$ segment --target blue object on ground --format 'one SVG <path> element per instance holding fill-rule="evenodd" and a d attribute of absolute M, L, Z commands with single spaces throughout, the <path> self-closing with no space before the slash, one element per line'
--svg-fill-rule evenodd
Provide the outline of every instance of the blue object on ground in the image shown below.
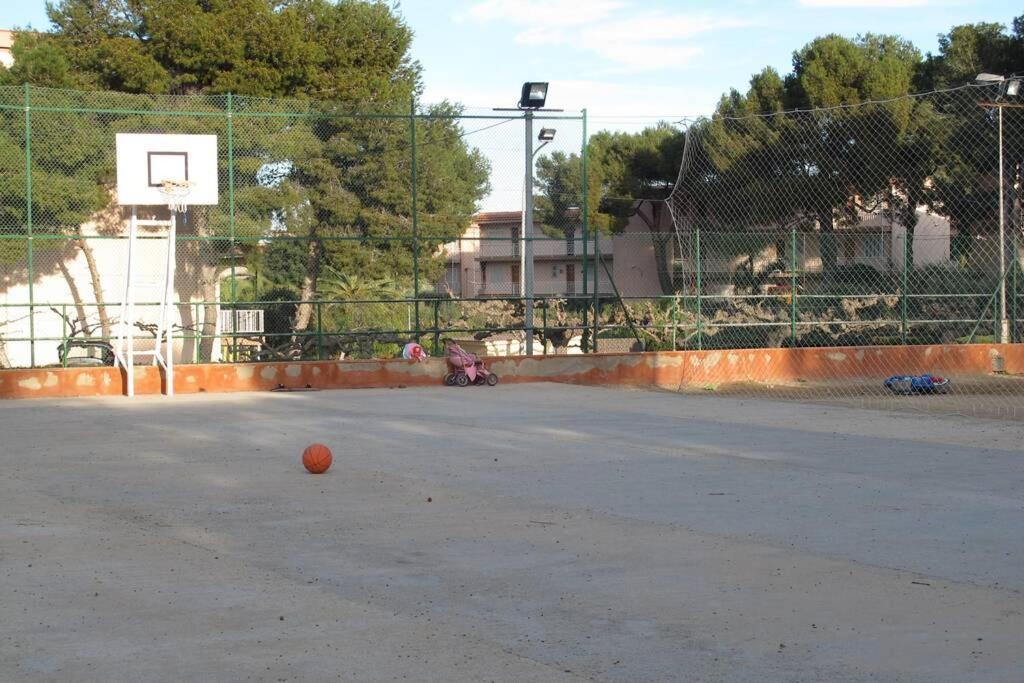
<path fill-rule="evenodd" d="M 883 385 L 893 393 L 905 395 L 919 394 L 946 393 L 950 387 L 950 379 L 941 377 L 925 374 L 923 375 L 896 375 L 886 379 Z"/>

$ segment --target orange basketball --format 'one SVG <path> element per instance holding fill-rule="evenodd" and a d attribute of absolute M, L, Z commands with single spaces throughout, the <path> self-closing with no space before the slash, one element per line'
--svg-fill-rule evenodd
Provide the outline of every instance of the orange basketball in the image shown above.
<path fill-rule="evenodd" d="M 308 446 L 304 451 L 302 457 L 303 466 L 311 473 L 316 474 L 320 474 L 324 472 L 331 466 L 333 458 L 330 449 L 322 444 L 316 443 Z"/>

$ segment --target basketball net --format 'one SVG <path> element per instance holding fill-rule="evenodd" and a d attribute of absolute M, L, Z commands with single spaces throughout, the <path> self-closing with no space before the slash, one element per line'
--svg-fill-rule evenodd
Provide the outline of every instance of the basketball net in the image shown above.
<path fill-rule="evenodd" d="M 186 211 L 188 204 L 188 197 L 192 184 L 189 180 L 175 180 L 167 179 L 162 182 L 160 191 L 166 200 L 168 208 L 173 212 L 177 213 Z"/>

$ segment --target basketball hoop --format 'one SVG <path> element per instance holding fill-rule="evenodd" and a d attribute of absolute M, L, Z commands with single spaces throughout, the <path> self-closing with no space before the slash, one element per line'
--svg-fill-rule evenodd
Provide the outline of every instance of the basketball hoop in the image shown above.
<path fill-rule="evenodd" d="M 168 208 L 173 212 L 178 213 L 186 211 L 188 204 L 188 197 L 193 184 L 189 181 L 185 180 L 178 180 L 166 179 L 161 183 L 160 192 L 166 200 Z"/>

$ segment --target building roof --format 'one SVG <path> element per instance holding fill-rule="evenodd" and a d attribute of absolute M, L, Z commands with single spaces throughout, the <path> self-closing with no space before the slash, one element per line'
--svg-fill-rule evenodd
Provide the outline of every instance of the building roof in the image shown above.
<path fill-rule="evenodd" d="M 518 225 L 522 220 L 522 211 L 499 211 L 495 212 L 482 212 L 475 215 L 472 221 L 481 227 L 494 225 L 513 224 Z"/>

